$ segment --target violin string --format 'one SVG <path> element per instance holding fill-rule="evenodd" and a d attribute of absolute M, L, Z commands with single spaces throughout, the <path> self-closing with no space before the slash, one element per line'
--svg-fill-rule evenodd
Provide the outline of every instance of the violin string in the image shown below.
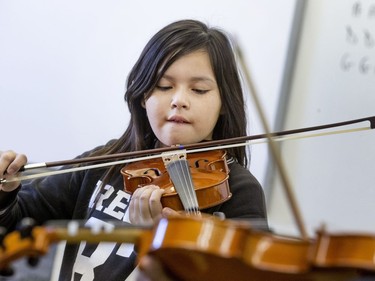
<path fill-rule="evenodd" d="M 177 172 L 176 171 L 176 161 L 173 162 L 168 164 L 167 164 L 166 168 L 167 168 L 168 173 L 174 186 L 174 188 L 177 193 L 178 194 L 183 206 L 185 211 L 188 211 L 190 207 L 190 205 L 188 201 L 186 200 L 188 199 L 184 193 L 185 191 L 181 186 L 182 184 L 178 175 L 180 174 Z"/>
<path fill-rule="evenodd" d="M 190 208 L 193 213 L 197 215 L 199 212 L 199 206 L 195 190 L 195 187 L 192 180 L 191 171 L 190 169 L 188 160 L 185 159 L 179 163 L 182 167 L 184 183 L 184 186 L 188 197 L 191 203 L 191 204 Z"/>
<path fill-rule="evenodd" d="M 175 169 L 173 174 L 174 176 L 174 181 L 172 182 L 176 181 L 179 183 L 177 187 L 176 185 L 176 190 L 183 203 L 185 211 L 188 213 L 191 213 L 193 207 L 193 203 L 190 196 L 189 195 L 188 190 L 186 184 L 186 178 L 185 172 L 183 168 L 182 161 L 184 160 L 177 160 L 176 162 L 172 163 Z"/>
<path fill-rule="evenodd" d="M 183 191 L 182 193 L 185 197 L 187 202 L 189 202 L 188 205 L 188 210 L 185 210 L 189 213 L 191 213 L 195 211 L 197 207 L 197 200 L 194 200 L 194 196 L 192 195 L 191 190 L 193 191 L 194 195 L 196 195 L 194 189 L 194 185 L 193 187 L 189 168 L 187 164 L 187 160 L 182 160 L 182 159 L 177 162 L 177 163 L 176 167 L 180 167 L 177 170 L 177 177 L 180 179 L 181 183 L 181 188 Z M 190 183 L 189 181 L 190 178 Z"/>
<path fill-rule="evenodd" d="M 185 211 L 189 213 L 193 212 L 197 214 L 198 207 L 198 203 L 189 167 L 187 159 L 179 159 L 181 160 L 176 160 L 168 164 L 167 167 L 168 172 L 176 190 L 183 204 Z"/>
<path fill-rule="evenodd" d="M 61 174 L 92 169 L 101 168 L 128 163 L 156 158 L 161 156 L 157 154 L 155 155 L 151 155 L 129 159 L 107 162 L 103 163 L 64 169 L 50 171 L 48 172 L 36 173 L 27 175 L 10 177 L 6 179 L 7 178 L 0 178 L 0 184 L 8 183 L 17 181 L 21 181 Z M 362 131 L 366 130 L 370 130 L 372 128 L 367 126 L 368 127 L 363 127 L 348 129 L 317 133 L 313 134 L 308 134 L 288 136 L 276 136 L 272 138 L 277 142 L 282 141 L 305 139 L 315 137 L 326 136 L 331 135 L 348 133 Z M 266 140 L 251 140 L 241 143 L 224 145 L 202 148 L 187 150 L 186 153 L 191 153 L 222 149 L 251 145 L 261 144 L 269 142 Z M 172 155 L 176 153 L 174 150 L 170 152 L 164 152 L 166 154 Z M 35 164 L 27 164 L 31 166 Z"/>

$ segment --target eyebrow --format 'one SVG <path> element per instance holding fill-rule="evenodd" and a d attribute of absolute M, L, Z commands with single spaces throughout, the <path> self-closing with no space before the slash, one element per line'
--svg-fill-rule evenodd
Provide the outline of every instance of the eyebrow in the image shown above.
<path fill-rule="evenodd" d="M 216 80 L 213 79 L 209 77 L 205 76 L 194 76 L 196 77 L 192 77 L 190 80 L 194 82 L 199 82 L 201 81 L 205 82 L 205 81 L 216 84 L 217 83 Z M 171 76 L 165 74 L 165 75 L 162 76 L 161 79 L 173 80 L 175 79 Z"/>

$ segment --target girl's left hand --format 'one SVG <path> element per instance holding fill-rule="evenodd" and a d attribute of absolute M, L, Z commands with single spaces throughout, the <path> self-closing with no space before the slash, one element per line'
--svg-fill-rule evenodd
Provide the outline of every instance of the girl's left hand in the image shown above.
<path fill-rule="evenodd" d="M 167 217 L 173 215 L 179 215 L 179 213 L 167 207 L 163 208 L 161 201 L 161 197 L 165 190 L 160 188 L 155 185 L 150 185 L 142 187 L 136 189 L 131 198 L 129 208 L 129 219 L 132 224 L 145 225 L 151 225 L 155 223 L 163 217 Z"/>
<path fill-rule="evenodd" d="M 162 217 L 162 210 L 163 208 L 160 200 L 164 190 L 155 185 L 148 185 L 143 187 L 137 188 L 132 195 L 130 202 L 129 209 L 129 219 L 132 224 L 145 225 L 151 225 L 157 221 Z"/>

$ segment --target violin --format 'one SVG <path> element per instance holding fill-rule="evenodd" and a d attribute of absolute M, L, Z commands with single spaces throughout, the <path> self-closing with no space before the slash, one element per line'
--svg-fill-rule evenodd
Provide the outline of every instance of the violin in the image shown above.
<path fill-rule="evenodd" d="M 165 190 L 161 200 L 163 207 L 169 207 L 175 210 L 205 209 L 222 203 L 230 199 L 232 195 L 230 191 L 228 183 L 229 171 L 226 159 L 226 152 L 223 150 L 214 150 L 206 152 L 199 152 L 186 155 L 187 154 L 176 153 L 175 157 L 170 156 L 134 162 L 126 165 L 120 170 L 123 177 L 125 191 L 132 194 L 136 189 L 145 185 L 154 184 Z"/>
<path fill-rule="evenodd" d="M 200 281 L 224 281 L 229 280 L 240 281 L 244 280 L 261 281 L 346 281 L 358 276 L 357 268 L 362 268 L 361 263 L 354 266 L 347 265 L 341 268 L 333 267 L 323 262 L 317 264 L 313 254 L 318 244 L 312 240 L 306 241 L 296 238 L 278 236 L 268 232 L 254 229 L 249 221 L 224 220 L 208 216 L 182 215 L 162 219 L 151 227 L 140 227 L 110 222 L 98 227 L 81 227 L 77 221 L 70 221 L 65 225 L 51 223 L 45 226 L 34 226 L 26 231 L 19 230 L 11 232 L 4 237 L 0 249 L 0 271 L 6 272 L 12 261 L 25 256 L 37 257 L 46 254 L 50 244 L 64 240 L 68 243 L 76 243 L 82 241 L 93 243 L 105 241 L 136 244 L 139 259 L 146 254 L 156 256 L 168 269 L 173 276 L 183 281 L 193 280 Z M 374 261 L 371 268 L 375 272 Z M 336 255 L 339 259 L 340 252 Z"/>

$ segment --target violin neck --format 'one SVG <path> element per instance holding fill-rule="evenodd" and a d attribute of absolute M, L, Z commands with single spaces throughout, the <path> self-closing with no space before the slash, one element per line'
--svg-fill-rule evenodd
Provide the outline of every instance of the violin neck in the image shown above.
<path fill-rule="evenodd" d="M 89 243 L 109 242 L 128 243 L 137 244 L 142 234 L 145 230 L 140 228 L 136 228 L 132 227 L 128 228 L 115 228 L 109 231 L 105 230 L 93 231 L 93 229 L 85 228 L 81 228 L 73 233 L 67 228 L 60 227 L 62 228 L 47 228 L 48 234 L 52 242 L 63 241 L 67 241 L 67 243 L 78 243 L 82 241 L 85 241 Z"/>

